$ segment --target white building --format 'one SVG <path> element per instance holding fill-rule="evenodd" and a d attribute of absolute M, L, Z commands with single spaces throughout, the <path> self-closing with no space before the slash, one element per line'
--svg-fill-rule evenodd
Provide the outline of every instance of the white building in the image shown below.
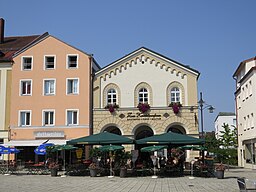
<path fill-rule="evenodd" d="M 219 139 L 222 134 L 221 131 L 224 131 L 223 125 L 226 124 L 228 124 L 230 129 L 233 130 L 234 130 L 234 127 L 236 127 L 236 117 L 235 113 L 229 112 L 220 112 L 217 116 L 215 120 L 215 133 L 216 139 Z"/>
<path fill-rule="evenodd" d="M 256 57 L 251 58 L 240 63 L 233 76 L 236 81 L 236 89 L 235 93 L 236 101 L 237 126 L 238 130 L 238 165 L 243 167 L 254 168 L 255 162 L 255 154 L 256 132 L 255 126 L 256 104 L 256 91 L 255 87 L 256 83 Z"/>

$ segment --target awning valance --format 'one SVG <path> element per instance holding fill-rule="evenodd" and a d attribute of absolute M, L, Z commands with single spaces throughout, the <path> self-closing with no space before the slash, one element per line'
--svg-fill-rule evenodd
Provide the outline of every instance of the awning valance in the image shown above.
<path fill-rule="evenodd" d="M 46 139 L 44 140 L 12 140 L 8 142 L 3 144 L 5 146 L 38 146 L 43 143 L 47 141 Z M 61 145 L 66 144 L 66 141 L 68 140 L 50 140 L 46 143 L 54 143 L 56 145 Z"/>

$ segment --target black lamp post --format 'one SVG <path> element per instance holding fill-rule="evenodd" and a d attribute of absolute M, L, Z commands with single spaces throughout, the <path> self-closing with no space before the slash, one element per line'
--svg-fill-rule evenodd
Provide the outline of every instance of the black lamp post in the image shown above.
<path fill-rule="evenodd" d="M 203 111 L 206 107 L 207 109 L 208 107 L 209 113 L 213 113 L 214 109 L 212 105 L 210 105 L 206 104 L 202 97 L 202 92 L 200 92 L 200 100 L 198 102 L 201 115 L 201 135 L 202 133 L 201 138 L 205 139 L 203 138 L 205 138 L 204 135 L 203 118 Z M 202 150 L 202 160 L 204 164 L 204 150 Z"/>

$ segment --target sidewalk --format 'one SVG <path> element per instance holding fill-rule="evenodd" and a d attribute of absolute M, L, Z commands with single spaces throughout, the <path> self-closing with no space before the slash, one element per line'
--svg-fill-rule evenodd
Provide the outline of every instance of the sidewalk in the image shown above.
<path fill-rule="evenodd" d="M 0 185 L 0 191 L 9 192 L 25 192 L 29 191 L 34 192 L 43 192 L 47 191 L 54 192 L 60 191 L 65 192 L 75 191 L 77 192 L 81 191 L 88 192 L 120 192 L 118 191 L 127 192 L 181 192 L 185 191 L 192 192 L 222 192 L 226 191 L 231 192 L 237 192 L 239 191 L 236 179 L 238 177 L 245 177 L 249 179 L 256 179 L 256 170 L 246 169 L 230 169 L 229 171 L 225 171 L 225 179 L 205 178 L 196 177 L 195 179 L 191 179 L 187 176 L 183 177 L 173 177 L 152 179 L 151 177 L 132 177 L 124 178 L 116 177 L 112 178 L 104 177 L 94 177 L 92 178 L 87 176 L 83 177 L 78 176 L 56 177 L 52 177 L 48 175 L 12 175 L 8 176 L 0 175 L 1 184 Z"/>

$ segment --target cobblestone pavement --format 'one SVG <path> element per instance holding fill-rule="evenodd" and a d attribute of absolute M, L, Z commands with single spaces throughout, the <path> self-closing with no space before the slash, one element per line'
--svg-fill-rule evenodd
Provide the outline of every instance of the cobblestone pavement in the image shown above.
<path fill-rule="evenodd" d="M 4 175 L 0 175 L 0 191 L 3 192 L 55 192 L 59 191 L 64 192 L 78 192 L 80 191 L 89 192 L 162 192 L 212 192 L 224 191 L 231 192 L 239 192 L 236 177 L 245 177 L 252 180 L 256 178 L 256 170 L 246 169 L 230 169 L 229 171 L 225 170 L 225 179 L 207 178 L 203 178 L 197 177 L 191 180 L 188 176 L 182 177 L 170 177 L 154 179 L 150 177 L 130 177 L 124 178 L 116 177 L 112 178 L 104 177 L 94 177 L 92 178 L 87 176 L 83 177 L 78 176 L 56 177 L 52 177 L 49 175 L 26 175 L 22 174 L 6 176 Z"/>

